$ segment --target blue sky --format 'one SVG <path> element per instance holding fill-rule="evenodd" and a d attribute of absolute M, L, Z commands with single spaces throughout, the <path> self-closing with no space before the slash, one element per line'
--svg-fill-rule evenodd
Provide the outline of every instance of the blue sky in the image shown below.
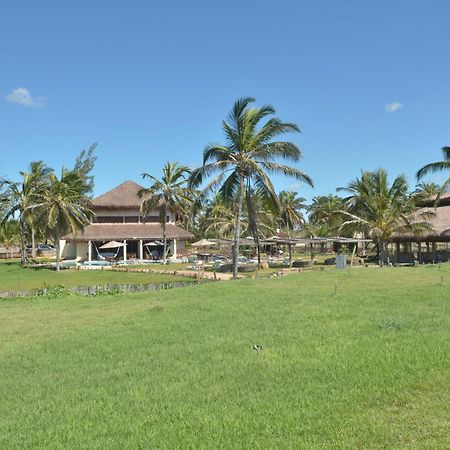
<path fill-rule="evenodd" d="M 178 1 L 166 2 L 132 1 L 30 1 L 2 2 L 0 9 L 0 176 L 15 177 L 31 160 L 42 159 L 55 168 L 72 165 L 78 151 L 97 141 L 96 195 L 128 179 L 139 181 L 143 171 L 158 175 L 166 160 L 177 160 L 192 166 L 200 164 L 203 147 L 210 142 L 222 142 L 221 123 L 237 97 L 254 96 L 258 104 L 273 103 L 280 118 L 298 123 L 304 133 L 290 137 L 304 151 L 304 159 L 297 165 L 315 179 L 315 191 L 287 179 L 276 178 L 277 188 L 294 188 L 307 198 L 332 192 L 360 174 L 360 170 L 385 166 L 392 176 L 405 172 L 413 185 L 415 171 L 427 162 L 441 159 L 440 147 L 450 144 L 450 38 L 448 32 L 450 2 L 443 0 L 357 1 L 353 0 L 269 1 Z"/>

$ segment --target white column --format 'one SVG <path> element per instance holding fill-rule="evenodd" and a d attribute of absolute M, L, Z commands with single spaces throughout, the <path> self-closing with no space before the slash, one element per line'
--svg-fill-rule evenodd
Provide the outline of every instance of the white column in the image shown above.
<path fill-rule="evenodd" d="M 92 243 L 89 239 L 88 244 L 88 262 L 91 263 L 92 259 Z"/>
<path fill-rule="evenodd" d="M 126 261 L 127 261 L 127 241 L 125 240 L 122 242 L 124 243 L 123 252 L 123 260 Z"/>
<path fill-rule="evenodd" d="M 175 238 L 173 241 L 173 258 L 176 259 L 177 257 L 177 241 Z"/>
<path fill-rule="evenodd" d="M 139 240 L 139 259 L 142 260 L 143 260 L 143 240 L 141 240 L 143 239 Z"/>

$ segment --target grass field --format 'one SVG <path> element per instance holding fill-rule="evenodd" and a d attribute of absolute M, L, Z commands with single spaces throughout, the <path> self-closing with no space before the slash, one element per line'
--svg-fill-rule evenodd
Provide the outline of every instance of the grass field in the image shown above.
<path fill-rule="evenodd" d="M 450 449 L 450 265 L 415 268 L 373 268 L 303 273 L 273 279 L 220 282 L 166 291 L 110 297 L 6 300 L 0 303 L 0 449 L 57 449 L 221 448 L 390 449 Z M 259 352 L 252 349 L 256 343 L 264 348 Z"/>
<path fill-rule="evenodd" d="M 65 269 L 58 272 L 45 268 L 29 268 L 23 269 L 17 261 L 0 262 L 0 292 L 5 291 L 27 291 L 41 288 L 45 285 L 49 286 L 64 285 L 65 287 L 103 285 L 110 284 L 131 284 L 160 283 L 180 281 L 190 281 L 184 277 L 179 277 L 168 274 L 145 273 L 135 272 L 120 272 L 110 271 Z"/>

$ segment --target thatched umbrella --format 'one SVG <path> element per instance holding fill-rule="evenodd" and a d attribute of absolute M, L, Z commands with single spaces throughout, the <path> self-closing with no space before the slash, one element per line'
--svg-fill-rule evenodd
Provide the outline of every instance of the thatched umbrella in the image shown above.
<path fill-rule="evenodd" d="M 216 242 L 210 241 L 206 239 L 201 239 L 201 240 L 196 242 L 191 245 L 194 247 L 208 247 L 215 246 L 216 244 Z"/>
<path fill-rule="evenodd" d="M 99 247 L 101 249 L 111 249 L 115 248 L 124 247 L 126 244 L 122 242 L 115 241 L 112 241 L 108 242 Z"/>

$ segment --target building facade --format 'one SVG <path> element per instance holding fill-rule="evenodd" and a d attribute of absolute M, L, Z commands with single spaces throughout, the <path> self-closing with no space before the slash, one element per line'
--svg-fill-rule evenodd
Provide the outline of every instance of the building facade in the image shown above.
<path fill-rule="evenodd" d="M 159 211 L 155 210 L 143 217 L 140 211 L 140 207 L 142 200 L 137 194 L 143 187 L 132 181 L 128 180 L 115 188 L 93 199 L 93 208 L 95 215 L 92 223 L 75 233 L 69 233 L 61 238 L 61 257 L 69 259 L 76 259 L 90 261 L 107 257 L 126 261 L 133 259 L 141 260 L 148 259 L 157 259 L 163 255 L 163 231 L 159 221 Z M 170 212 L 167 217 L 166 234 L 168 241 L 169 251 L 168 256 L 175 258 L 184 250 L 185 242 L 194 239 L 194 235 L 175 224 L 176 218 L 175 213 Z M 115 241 L 119 247 L 101 248 L 110 244 Z"/>

